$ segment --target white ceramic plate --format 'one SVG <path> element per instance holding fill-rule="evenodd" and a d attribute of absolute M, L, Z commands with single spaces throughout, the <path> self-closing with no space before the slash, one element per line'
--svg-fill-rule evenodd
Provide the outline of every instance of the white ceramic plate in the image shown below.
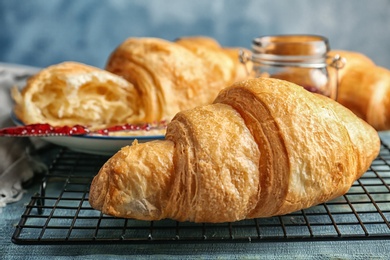
<path fill-rule="evenodd" d="M 98 136 L 86 135 L 84 136 L 69 136 L 47 137 L 40 137 L 44 140 L 57 145 L 63 146 L 75 151 L 92 154 L 105 155 L 111 156 L 121 149 L 123 146 L 131 145 L 133 141 L 137 139 L 139 143 L 160 139 L 165 139 L 164 135 L 156 135 L 120 136 Z M 13 121 L 16 125 L 23 125 L 23 123 L 18 119 L 14 113 L 11 113 L 11 117 Z"/>

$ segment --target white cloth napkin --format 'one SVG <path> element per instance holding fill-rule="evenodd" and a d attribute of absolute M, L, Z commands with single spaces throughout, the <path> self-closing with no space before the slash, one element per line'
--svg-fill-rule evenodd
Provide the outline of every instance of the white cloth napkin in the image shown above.
<path fill-rule="evenodd" d="M 0 137 L 0 207 L 4 207 L 7 203 L 16 202 L 22 198 L 24 192 L 22 184 L 32 178 L 35 172 L 45 170 L 44 164 L 31 156 L 35 149 L 45 144 L 44 143 L 34 139 L 14 137 Z M 14 125 L 10 116 L 13 104 L 10 94 L 10 90 L 13 86 L 24 87 L 27 79 L 32 75 L 36 73 L 39 69 L 25 66 L 20 66 L 9 64 L 0 63 L 0 128 Z"/>

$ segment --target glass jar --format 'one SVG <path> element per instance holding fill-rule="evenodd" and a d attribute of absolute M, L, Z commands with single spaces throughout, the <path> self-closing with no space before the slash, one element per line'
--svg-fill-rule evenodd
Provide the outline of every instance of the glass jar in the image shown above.
<path fill-rule="evenodd" d="M 253 62 L 253 72 L 255 77 L 271 77 L 286 80 L 297 84 L 303 87 L 309 91 L 321 94 L 336 100 L 337 98 L 337 86 L 338 82 L 337 75 L 337 70 L 343 66 L 343 62 L 341 57 L 328 57 L 329 46 L 329 42 L 326 37 L 314 35 L 276 35 L 272 36 L 265 36 L 254 39 L 252 43 L 252 50 L 251 57 L 241 57 L 242 62 L 249 59 Z M 329 72 L 329 67 L 336 68 L 334 72 Z"/>

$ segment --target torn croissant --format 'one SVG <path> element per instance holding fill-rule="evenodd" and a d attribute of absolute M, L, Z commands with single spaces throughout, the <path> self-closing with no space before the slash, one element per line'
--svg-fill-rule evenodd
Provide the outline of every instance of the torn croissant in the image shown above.
<path fill-rule="evenodd" d="M 117 75 L 98 68 L 75 62 L 65 62 L 47 67 L 28 80 L 26 87 L 20 92 L 15 87 L 12 91 L 12 96 L 15 101 L 15 113 L 25 124 L 46 123 L 56 126 L 70 125 L 77 125 L 77 124 L 99 128 L 121 124 L 142 122 L 143 116 L 143 110 L 139 108 L 139 100 L 133 85 Z"/>
<path fill-rule="evenodd" d="M 345 194 L 351 186 L 368 168 L 379 152 L 380 144 L 378 134 L 372 127 L 341 105 L 326 97 L 311 93 L 292 83 L 275 79 L 259 78 L 236 83 L 219 94 L 214 103 L 178 113 L 167 127 L 166 139 L 124 147 L 106 162 L 93 180 L 90 188 L 89 201 L 92 207 L 113 216 L 146 220 L 158 220 L 167 218 L 181 221 L 204 222 L 227 222 L 285 214 L 319 204 Z"/>

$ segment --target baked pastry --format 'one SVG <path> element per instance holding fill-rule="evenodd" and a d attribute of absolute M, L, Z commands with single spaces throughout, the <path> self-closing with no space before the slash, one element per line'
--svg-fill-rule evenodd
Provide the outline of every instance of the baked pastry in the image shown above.
<path fill-rule="evenodd" d="M 144 116 L 144 112 L 140 107 L 139 100 L 132 84 L 120 77 L 104 70 L 80 63 L 72 62 L 66 62 L 47 67 L 29 79 L 26 86 L 20 93 L 16 87 L 12 91 L 12 96 L 16 103 L 14 109 L 15 113 L 25 124 L 46 123 L 56 126 L 60 126 L 67 125 L 71 126 L 79 124 L 96 128 L 128 123 L 136 123 L 143 120 Z"/>
<path fill-rule="evenodd" d="M 339 55 L 343 60 L 342 64 L 342 68 L 338 71 L 338 75 L 340 79 L 344 77 L 348 72 L 350 69 L 363 66 L 363 67 L 367 66 L 372 67 L 370 66 L 375 66 L 375 64 L 370 58 L 365 55 L 361 53 L 351 51 L 341 50 L 330 50 L 328 53 L 328 57 L 331 59 Z M 330 64 L 333 61 L 329 60 Z"/>
<path fill-rule="evenodd" d="M 80 124 L 98 128 L 120 124 L 132 124 L 168 121 L 179 111 L 212 102 L 220 90 L 237 80 L 247 78 L 246 67 L 239 60 L 239 49 L 223 48 L 212 38 L 198 36 L 182 38 L 174 42 L 156 38 L 129 38 L 118 47 L 110 56 L 105 70 L 74 62 L 66 62 L 48 67 L 29 80 L 24 90 L 20 93 L 17 89 L 13 90 L 12 95 L 16 103 L 15 112 L 20 119 L 26 124 L 39 123 L 48 123 L 54 126 Z"/>
<path fill-rule="evenodd" d="M 329 53 L 330 57 L 338 54 L 346 60 L 345 66 L 338 71 L 339 75 L 338 77 L 339 81 L 337 101 L 348 108 L 379 131 L 390 129 L 390 70 L 376 65 L 373 61 L 366 56 L 360 53 L 340 50 L 334 50 Z"/>
<path fill-rule="evenodd" d="M 290 82 L 268 78 L 257 78 L 236 83 L 220 92 L 213 104 L 179 112 L 168 125 L 166 139 L 140 144 L 136 142 L 123 148 L 106 162 L 93 180 L 90 188 L 89 201 L 92 207 L 113 216 L 146 220 L 156 220 L 168 218 L 180 221 L 207 222 L 227 222 L 250 218 L 266 217 L 285 214 L 324 202 L 346 193 L 354 181 L 366 171 L 379 152 L 380 144 L 377 132 L 370 126 L 347 109 L 329 98 L 308 92 L 301 87 Z"/>
<path fill-rule="evenodd" d="M 253 70 L 253 63 L 251 59 L 250 60 L 251 53 L 249 50 L 241 47 L 224 47 L 223 50 L 233 61 L 235 65 L 235 72 L 234 82 L 252 78 L 256 77 L 255 76 L 255 74 Z"/>
<path fill-rule="evenodd" d="M 245 63 L 240 60 L 240 52 L 244 52 L 246 55 L 250 55 L 250 51 L 244 48 L 232 47 L 223 47 L 214 39 L 210 37 L 200 36 L 187 37 L 178 38 L 175 42 L 191 51 L 197 56 L 206 61 L 206 66 L 210 68 L 213 72 L 225 81 L 228 86 L 237 81 L 247 79 L 251 76 L 253 64 L 251 60 L 247 60 Z"/>
<path fill-rule="evenodd" d="M 234 70 L 237 63 L 229 55 L 225 54 L 217 42 L 211 38 L 201 37 L 183 38 L 173 42 L 157 38 L 129 38 L 120 44 L 113 52 L 107 61 L 106 70 L 121 76 L 133 84 L 137 92 L 138 97 L 145 112 L 145 121 L 171 120 L 177 112 L 200 105 L 209 104 L 214 100 L 220 90 L 230 85 L 238 75 Z M 238 71 L 243 70 L 239 66 Z"/>

